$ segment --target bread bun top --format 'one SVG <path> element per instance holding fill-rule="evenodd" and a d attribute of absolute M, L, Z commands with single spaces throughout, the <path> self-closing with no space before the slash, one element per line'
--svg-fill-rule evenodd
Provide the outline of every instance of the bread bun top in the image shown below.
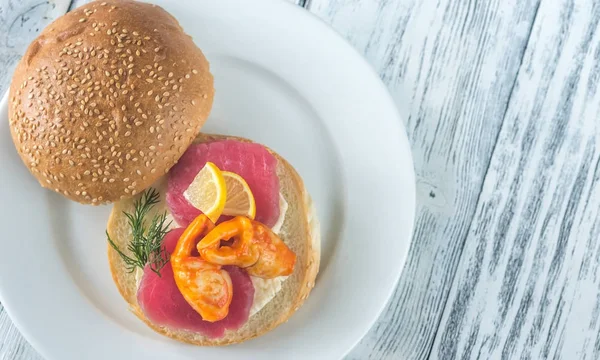
<path fill-rule="evenodd" d="M 12 137 L 18 152 L 25 164 L 42 185 L 81 203 L 107 203 L 132 196 L 146 188 L 173 166 L 199 132 L 210 112 L 214 94 L 213 80 L 207 60 L 189 36 L 185 34 L 175 18 L 158 6 L 132 1 L 100 1 L 90 3 L 63 16 L 49 25 L 29 47 L 15 70 L 9 97 L 9 118 Z"/>

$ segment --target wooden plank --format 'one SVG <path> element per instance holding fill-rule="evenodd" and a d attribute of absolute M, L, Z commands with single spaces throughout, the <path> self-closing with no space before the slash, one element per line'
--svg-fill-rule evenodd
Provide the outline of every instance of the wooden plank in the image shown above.
<path fill-rule="evenodd" d="M 0 93 L 4 93 L 7 90 L 14 68 L 28 45 L 44 27 L 57 17 L 63 14 L 67 11 L 70 1 L 68 0 L 56 0 L 52 1 L 38 0 L 0 0 Z"/>
<path fill-rule="evenodd" d="M 311 0 L 309 9 L 330 24 L 364 54 L 388 86 L 403 112 L 413 152 L 418 182 L 417 217 L 413 243 L 405 270 L 393 298 L 377 323 L 348 358 L 354 359 L 423 359 L 428 357 L 446 303 L 489 162 L 521 61 L 538 4 L 538 0 L 498 0 L 482 1 L 430 0 L 366 1 L 344 0 Z"/>
<path fill-rule="evenodd" d="M 529 359 L 599 359 L 600 355 L 600 218 L 600 95 L 598 89 L 600 74 L 600 5 L 594 2 L 556 1 L 542 1 L 491 164 L 467 239 L 464 254 L 432 353 L 438 359 L 471 358 L 494 359 L 522 358 Z"/>
<path fill-rule="evenodd" d="M 32 348 L 13 325 L 8 316 L 0 304 L 0 359 L 5 360 L 25 359 L 30 360 L 42 360 L 41 356 Z"/>
<path fill-rule="evenodd" d="M 69 7 L 69 11 L 82 5 L 91 1 L 93 0 L 71 0 L 71 6 Z M 285 0 L 293 3 L 302 7 L 306 6 L 307 2 L 307 0 Z M 146 1 L 151 2 L 151 0 L 143 0 Z"/>

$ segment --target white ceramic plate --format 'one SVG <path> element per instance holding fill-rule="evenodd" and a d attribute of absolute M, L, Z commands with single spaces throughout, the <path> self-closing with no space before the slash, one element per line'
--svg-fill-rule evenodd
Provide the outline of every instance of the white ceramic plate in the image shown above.
<path fill-rule="evenodd" d="M 304 306 L 285 324 L 264 336 L 242 344 L 223 348 L 204 348 L 181 344 L 156 334 L 130 314 L 111 279 L 106 256 L 105 225 L 110 208 L 78 205 L 40 188 L 18 157 L 11 141 L 8 127 L 6 96 L 0 106 L 0 214 L 2 253 L 0 264 L 0 298 L 17 327 L 46 359 L 280 359 L 283 353 L 286 358 L 334 359 L 344 357 L 374 323 L 393 291 L 407 256 L 412 232 L 415 203 L 414 175 L 409 146 L 399 114 L 385 87 L 363 59 L 338 35 L 306 11 L 284 1 L 189 0 L 157 2 L 177 17 L 208 57 L 215 77 L 216 96 L 214 109 L 204 131 L 244 136 L 271 147 L 290 161 L 300 173 L 315 201 L 322 226 L 322 265 L 315 289 Z"/>

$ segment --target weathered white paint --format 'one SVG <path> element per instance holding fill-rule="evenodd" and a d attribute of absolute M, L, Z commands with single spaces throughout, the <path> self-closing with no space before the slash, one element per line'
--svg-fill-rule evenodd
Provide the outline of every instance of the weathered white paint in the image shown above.
<path fill-rule="evenodd" d="M 70 0 L 54 0 L 50 1 L 42 0 L 0 0 L 0 92 L 4 93 L 8 87 L 13 70 L 25 49 L 28 45 L 39 32 L 55 18 L 66 12 L 70 4 Z"/>
<path fill-rule="evenodd" d="M 529 359 L 561 358 L 566 359 L 600 359 L 600 215 L 600 95 L 598 91 L 600 47 L 600 6 L 596 3 L 561 0 L 541 3 L 499 137 L 465 244 L 465 248 L 436 339 L 432 354 L 434 359 L 471 358 L 496 359 L 522 358 Z"/>

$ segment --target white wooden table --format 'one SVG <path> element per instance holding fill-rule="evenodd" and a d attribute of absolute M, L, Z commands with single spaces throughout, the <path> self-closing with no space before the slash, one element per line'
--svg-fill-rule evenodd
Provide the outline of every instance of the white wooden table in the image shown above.
<path fill-rule="evenodd" d="M 355 46 L 377 70 L 403 111 L 418 178 L 418 206 L 413 245 L 407 265 L 393 298 L 376 325 L 350 355 L 349 359 L 498 359 L 527 358 L 600 359 L 600 105 L 600 3 L 592 0 L 314 0 L 296 2 L 331 25 Z M 15 65 L 30 40 L 50 21 L 79 3 L 71 5 L 68 0 L 0 0 L 0 91 L 5 92 Z M 41 359 L 34 349 L 22 338 L 0 306 L 0 359 Z"/>

